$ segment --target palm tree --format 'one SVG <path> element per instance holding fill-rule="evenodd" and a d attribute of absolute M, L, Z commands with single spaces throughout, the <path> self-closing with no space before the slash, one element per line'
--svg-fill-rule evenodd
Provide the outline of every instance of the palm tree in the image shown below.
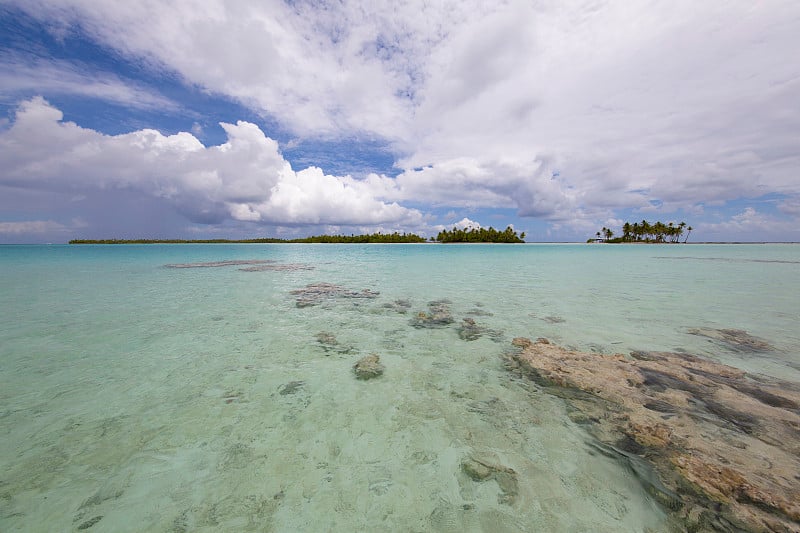
<path fill-rule="evenodd" d="M 684 242 L 684 244 L 687 242 L 690 234 L 693 229 L 691 226 L 689 226 L 685 229 L 687 229 L 687 233 L 686 238 Z"/>

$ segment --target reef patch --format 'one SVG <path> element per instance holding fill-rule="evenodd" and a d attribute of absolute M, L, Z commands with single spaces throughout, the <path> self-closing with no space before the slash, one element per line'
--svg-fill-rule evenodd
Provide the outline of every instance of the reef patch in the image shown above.
<path fill-rule="evenodd" d="M 751 335 L 744 330 L 732 329 L 696 328 L 691 328 L 686 332 L 693 335 L 705 337 L 720 342 L 731 349 L 737 352 L 765 352 L 774 350 L 773 346 L 765 340 Z"/>
<path fill-rule="evenodd" d="M 256 265 L 264 265 L 276 263 L 274 260 L 224 260 L 220 261 L 205 262 L 189 263 L 167 264 L 163 267 L 170 268 L 182 269 L 193 268 L 215 268 L 231 266 Z"/>
<path fill-rule="evenodd" d="M 454 319 L 451 310 L 451 300 L 443 299 L 434 301 L 428 302 L 428 312 L 422 311 L 418 312 L 416 316 L 411 319 L 410 324 L 416 328 L 439 328 L 446 327 L 453 323 Z"/>
<path fill-rule="evenodd" d="M 380 361 L 380 357 L 376 354 L 371 354 L 362 358 L 355 364 L 353 368 L 357 378 L 361 380 L 368 380 L 380 376 L 384 373 L 385 367 Z"/>
<path fill-rule="evenodd" d="M 291 294 L 296 296 L 296 307 L 301 308 L 318 305 L 326 301 L 341 299 L 376 299 L 381 293 L 368 289 L 364 289 L 360 291 L 356 291 L 348 289 L 339 285 L 328 283 L 313 283 L 299 289 L 292 290 Z"/>
<path fill-rule="evenodd" d="M 269 263 L 267 264 L 261 264 L 237 269 L 244 272 L 280 271 L 303 271 L 314 270 L 314 266 L 300 263 Z"/>
<path fill-rule="evenodd" d="M 517 349 L 504 355 L 507 368 L 535 381 L 546 391 L 565 399 L 584 427 L 597 441 L 590 444 L 595 451 L 615 458 L 635 473 L 644 488 L 690 531 L 800 531 L 800 385 L 748 373 L 686 353 L 657 352 L 605 355 L 568 350 L 544 340 L 514 339 L 512 344 Z"/>

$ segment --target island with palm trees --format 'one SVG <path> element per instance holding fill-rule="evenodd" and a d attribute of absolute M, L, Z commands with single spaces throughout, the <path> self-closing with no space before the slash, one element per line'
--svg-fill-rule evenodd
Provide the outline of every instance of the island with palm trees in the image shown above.
<path fill-rule="evenodd" d="M 590 238 L 586 242 L 595 243 L 681 243 L 681 237 L 686 233 L 683 243 L 687 242 L 693 228 L 684 222 L 677 223 L 671 222 L 665 224 L 659 221 L 652 224 L 645 220 L 640 222 L 626 223 L 622 226 L 622 236 L 614 238 L 614 233 L 611 229 L 604 227 L 595 234 L 595 238 Z"/>
<path fill-rule="evenodd" d="M 454 227 L 452 231 L 444 230 L 439 232 L 435 239 L 431 236 L 431 241 L 442 243 L 524 243 L 525 235 L 525 231 L 518 235 L 511 226 L 507 226 L 505 230 L 501 231 L 497 230 L 492 227 L 486 228 L 477 228 L 461 229 Z"/>

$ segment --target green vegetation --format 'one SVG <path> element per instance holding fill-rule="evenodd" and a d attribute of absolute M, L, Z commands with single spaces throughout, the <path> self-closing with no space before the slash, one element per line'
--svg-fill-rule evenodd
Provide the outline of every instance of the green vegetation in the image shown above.
<path fill-rule="evenodd" d="M 293 239 L 261 238 L 233 240 L 225 239 L 202 239 L 192 240 L 170 239 L 102 239 L 98 240 L 84 239 L 69 240 L 69 244 L 214 244 L 237 243 L 269 244 L 276 243 L 422 243 L 427 242 L 425 238 L 415 234 L 400 233 L 396 232 L 389 234 L 379 233 L 364 235 L 322 235 Z M 524 232 L 519 235 L 509 226 L 504 231 L 499 231 L 492 228 L 476 228 L 465 230 L 455 228 L 451 231 L 445 230 L 440 232 L 435 239 L 431 237 L 431 241 L 443 243 L 477 243 L 481 242 L 490 243 L 523 243 L 525 236 Z"/>
<path fill-rule="evenodd" d="M 610 229 L 603 227 L 600 231 L 596 232 L 596 238 L 587 240 L 589 242 L 625 243 L 632 242 L 657 243 L 679 243 L 682 235 L 686 230 L 686 236 L 683 242 L 686 243 L 693 228 L 684 222 L 677 224 L 670 222 L 667 225 L 659 221 L 652 224 L 643 219 L 640 224 L 638 221 L 632 224 L 627 222 L 622 227 L 623 234 L 621 237 L 613 238 L 614 232 Z"/>
<path fill-rule="evenodd" d="M 368 235 L 327 235 L 313 236 L 305 238 L 291 239 L 263 238 L 234 240 L 222 239 L 209 239 L 191 240 L 169 239 L 160 240 L 156 239 L 108 239 L 96 240 L 78 239 L 70 240 L 68 244 L 199 244 L 250 243 L 261 244 L 284 243 L 423 243 L 427 240 L 419 235 L 394 232 L 390 234 L 376 233 Z"/>
<path fill-rule="evenodd" d="M 478 242 L 487 243 L 524 243 L 525 232 L 518 236 L 516 232 L 509 226 L 503 231 L 498 231 L 491 227 L 487 229 L 486 228 L 458 229 L 454 227 L 452 231 L 442 230 L 437 236 L 435 240 L 441 243 L 474 243 Z"/>

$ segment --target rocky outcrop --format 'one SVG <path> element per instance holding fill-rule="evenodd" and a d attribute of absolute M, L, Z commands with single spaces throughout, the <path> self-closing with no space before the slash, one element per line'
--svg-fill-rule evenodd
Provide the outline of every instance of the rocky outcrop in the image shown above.
<path fill-rule="evenodd" d="M 357 378 L 361 380 L 366 380 L 381 376 L 384 372 L 385 368 L 377 354 L 371 354 L 364 357 L 357 362 L 353 367 Z"/>
<path fill-rule="evenodd" d="M 583 424 L 597 440 L 593 445 L 596 450 L 626 463 L 654 498 L 678 517 L 689 531 L 800 531 L 800 387 L 796 384 L 748 374 L 740 370 L 683 353 L 655 352 L 633 352 L 630 357 L 570 351 L 543 340 L 514 339 L 512 343 L 518 350 L 507 355 L 508 367 L 529 377 L 548 391 L 568 400 L 573 421 Z"/>

